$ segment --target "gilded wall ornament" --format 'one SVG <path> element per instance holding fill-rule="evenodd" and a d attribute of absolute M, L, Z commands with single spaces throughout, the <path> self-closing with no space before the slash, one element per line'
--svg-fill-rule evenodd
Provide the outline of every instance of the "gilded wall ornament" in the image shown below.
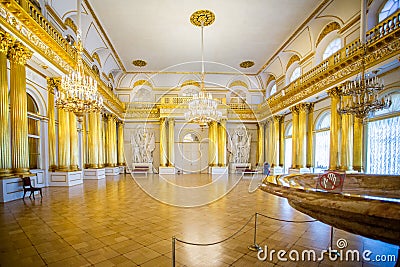
<path fill-rule="evenodd" d="M 147 62 L 143 60 L 139 59 L 135 60 L 133 60 L 132 64 L 137 67 L 143 67 L 147 65 Z"/>
<path fill-rule="evenodd" d="M 254 66 L 255 63 L 252 61 L 244 61 L 240 63 L 240 67 L 243 68 L 249 68 L 253 66 Z"/>
<path fill-rule="evenodd" d="M 193 25 L 201 27 L 203 22 L 203 26 L 208 26 L 212 24 L 215 20 L 215 15 L 212 11 L 208 10 L 198 10 L 191 15 L 190 20 Z"/>

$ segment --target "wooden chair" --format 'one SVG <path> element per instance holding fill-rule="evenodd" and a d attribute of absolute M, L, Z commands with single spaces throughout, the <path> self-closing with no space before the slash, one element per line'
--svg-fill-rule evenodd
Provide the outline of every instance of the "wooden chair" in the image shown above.
<path fill-rule="evenodd" d="M 25 198 L 25 195 L 28 190 L 30 193 L 29 197 L 31 198 L 31 197 L 33 193 L 33 197 L 35 200 L 35 196 L 34 192 L 39 190 L 41 198 L 42 196 L 42 188 L 32 186 L 30 177 L 21 177 L 21 178 L 23 181 L 23 185 L 24 193 L 23 198 Z"/>

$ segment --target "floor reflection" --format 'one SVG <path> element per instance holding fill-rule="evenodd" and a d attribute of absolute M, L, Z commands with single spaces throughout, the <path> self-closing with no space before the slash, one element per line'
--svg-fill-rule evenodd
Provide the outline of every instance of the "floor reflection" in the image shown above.
<path fill-rule="evenodd" d="M 143 174 L 132 174 L 133 178 L 140 187 L 151 197 L 163 203 L 175 206 L 184 207 L 194 207 L 208 204 L 221 198 L 232 190 L 238 183 L 243 176 L 239 174 L 213 174 L 193 174 L 173 175 Z"/>

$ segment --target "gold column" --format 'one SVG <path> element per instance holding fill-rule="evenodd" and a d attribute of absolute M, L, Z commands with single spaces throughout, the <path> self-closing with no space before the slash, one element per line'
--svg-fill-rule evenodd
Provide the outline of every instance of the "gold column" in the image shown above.
<path fill-rule="evenodd" d="M 314 103 L 309 103 L 308 109 L 307 128 L 307 143 L 306 162 L 306 167 L 309 168 L 313 167 L 313 140 L 314 132 L 313 134 L 314 128 L 313 114 L 314 108 Z"/>
<path fill-rule="evenodd" d="M 48 92 L 48 108 L 47 112 L 48 116 L 48 134 L 49 156 L 49 169 L 54 172 L 57 168 L 56 153 L 56 138 L 55 115 L 55 88 L 60 89 L 60 79 L 52 78 L 47 78 Z"/>
<path fill-rule="evenodd" d="M 353 165 L 354 170 L 356 170 L 360 172 L 363 172 L 363 119 L 356 117 L 354 117 L 354 141 L 353 145 L 354 145 L 353 153 L 354 167 Z"/>
<path fill-rule="evenodd" d="M 307 118 L 308 104 L 306 103 L 302 103 L 298 105 L 299 113 L 298 133 L 298 137 L 297 158 L 297 164 L 298 168 L 305 168 L 306 166 L 306 150 L 307 134 L 306 130 L 307 126 Z"/>
<path fill-rule="evenodd" d="M 69 117 L 70 137 L 70 170 L 72 171 L 76 171 L 78 170 L 79 160 L 79 151 L 78 142 L 77 121 L 76 116 L 73 112 L 69 112 Z"/>
<path fill-rule="evenodd" d="M 118 162 L 117 155 L 117 127 L 116 122 L 117 120 L 115 116 L 113 116 L 112 121 L 112 146 L 113 160 L 112 165 L 113 163 L 113 167 L 116 167 Z"/>
<path fill-rule="evenodd" d="M 81 119 L 82 138 L 82 161 L 83 165 L 82 168 L 86 168 L 88 162 L 87 161 L 87 135 L 86 118 L 86 114 L 84 114 Z"/>
<path fill-rule="evenodd" d="M 269 154 L 270 147 L 269 138 L 270 132 L 269 130 L 270 124 L 268 119 L 265 124 L 265 134 L 264 132 L 265 138 L 265 156 L 265 161 L 270 164 L 271 164 L 270 159 L 270 152 Z"/>
<path fill-rule="evenodd" d="M 213 160 L 214 154 L 213 156 L 214 151 L 214 147 L 213 132 L 213 123 L 211 122 L 207 125 L 209 126 L 208 131 L 208 138 L 209 142 L 208 151 L 208 158 L 209 166 L 213 166 Z"/>
<path fill-rule="evenodd" d="M 160 118 L 160 166 L 165 167 L 166 167 L 168 163 L 167 158 L 167 133 L 166 118 L 164 117 L 162 118 Z"/>
<path fill-rule="evenodd" d="M 265 140 L 265 123 L 259 122 L 257 126 L 258 126 L 258 165 L 261 166 L 263 165 L 265 159 L 264 158 Z"/>
<path fill-rule="evenodd" d="M 340 116 L 337 110 L 338 107 L 340 90 L 338 88 L 334 88 L 332 89 L 327 91 L 327 92 L 331 99 L 331 112 L 330 135 L 330 158 L 329 169 L 331 170 L 335 170 L 339 168 L 338 155 L 339 155 L 338 151 L 339 145 L 339 122 Z"/>
<path fill-rule="evenodd" d="M 14 173 L 19 174 L 29 174 L 29 159 L 28 136 L 27 100 L 26 87 L 26 72 L 25 65 L 27 60 L 30 59 L 33 53 L 27 48 L 19 42 L 15 42 L 13 46 L 9 48 L 8 55 L 10 62 L 10 103 L 11 110 L 10 114 L 11 126 L 11 148 L 12 168 Z"/>
<path fill-rule="evenodd" d="M 168 162 L 169 162 L 168 166 L 173 167 L 174 167 L 175 163 L 175 155 L 174 142 L 175 144 L 174 131 L 175 122 L 174 118 L 169 118 L 168 121 Z"/>
<path fill-rule="evenodd" d="M 218 150 L 219 154 L 218 155 L 218 165 L 222 167 L 224 167 L 226 166 L 227 156 L 226 143 L 227 139 L 226 128 L 226 119 L 221 119 L 220 123 L 218 123 L 218 131 L 219 139 L 218 146 L 219 144 Z"/>
<path fill-rule="evenodd" d="M 341 128 L 341 139 L 340 160 L 341 164 L 340 169 L 344 171 L 349 171 L 353 170 L 353 126 L 353 122 L 352 115 L 347 114 L 343 114 L 341 117 L 342 121 Z M 344 96 L 344 101 L 345 101 L 351 96 Z"/>
<path fill-rule="evenodd" d="M 69 118 L 69 112 L 66 111 L 62 109 L 58 109 L 58 170 L 63 171 L 69 171 L 70 169 L 70 139 Z"/>
<path fill-rule="evenodd" d="M 89 113 L 88 142 L 88 162 L 89 168 L 97 168 L 99 167 L 98 160 L 99 152 L 98 154 L 99 144 L 97 141 L 98 137 L 98 132 L 97 134 L 98 129 L 97 120 L 98 113 Z"/>
<path fill-rule="evenodd" d="M 103 168 L 104 166 L 105 161 L 104 158 L 105 151 L 104 132 L 104 122 L 103 117 L 101 113 L 98 113 L 97 117 L 98 127 L 98 131 L 99 149 L 99 168 Z"/>
<path fill-rule="evenodd" d="M 104 143 L 104 166 L 108 167 L 109 166 L 110 166 L 111 159 L 110 144 L 110 125 L 109 127 L 110 121 L 110 116 L 108 115 L 104 115 L 103 118 L 103 129 L 104 137 L 103 135 Z"/>
<path fill-rule="evenodd" d="M 273 135 L 274 131 L 273 118 L 271 118 L 268 123 L 268 147 L 267 154 L 268 162 L 271 166 L 275 160 L 274 155 L 274 150 Z"/>
<path fill-rule="evenodd" d="M 299 110 L 297 106 L 294 106 L 290 108 L 290 110 L 292 113 L 292 164 L 291 168 L 296 169 L 294 168 L 298 168 L 297 163 L 297 152 L 298 140 L 299 120 Z"/>
<path fill-rule="evenodd" d="M 279 130 L 280 122 L 282 118 L 282 116 L 274 116 L 273 119 L 273 136 L 272 134 L 273 139 L 272 144 L 273 150 L 273 154 L 272 158 L 271 167 L 274 167 L 279 166 L 280 156 L 279 158 L 280 148 L 279 150 L 280 144 L 280 132 Z"/>
<path fill-rule="evenodd" d="M 118 125 L 118 165 L 121 166 L 125 166 L 124 148 L 124 124 L 123 122 L 119 122 Z"/>
<path fill-rule="evenodd" d="M 10 137 L 9 130 L 9 103 L 8 90 L 7 67 L 7 55 L 9 48 L 14 42 L 13 38 L 7 33 L 1 32 L 0 35 L 0 176 L 6 176 L 10 174 L 12 166 L 11 163 Z"/>
<path fill-rule="evenodd" d="M 218 166 L 219 145 L 218 134 L 218 122 L 214 121 L 213 124 L 213 130 L 214 148 L 214 165 L 212 166 Z"/>
<path fill-rule="evenodd" d="M 284 166 L 284 162 L 285 140 L 285 135 L 284 118 L 286 117 L 282 116 L 279 122 L 280 126 L 279 127 L 279 164 L 282 168 Z"/>
<path fill-rule="evenodd" d="M 213 121 L 209 123 L 209 166 L 213 167 L 214 165 L 215 167 L 218 159 L 218 154 L 216 153 L 217 149 L 216 150 L 217 144 L 217 142 L 215 134 L 216 123 Z"/>

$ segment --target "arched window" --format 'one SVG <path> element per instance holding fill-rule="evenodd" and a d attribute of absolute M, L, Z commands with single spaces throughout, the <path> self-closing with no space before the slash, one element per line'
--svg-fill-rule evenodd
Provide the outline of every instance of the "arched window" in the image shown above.
<path fill-rule="evenodd" d="M 292 159 L 292 123 L 289 123 L 286 127 L 285 133 L 284 150 L 284 172 L 287 173 L 288 173 L 289 168 L 291 167 Z"/>
<path fill-rule="evenodd" d="M 315 147 L 314 160 L 315 172 L 319 172 L 319 171 L 327 169 L 329 166 L 329 161 L 330 153 L 329 155 L 330 147 L 330 123 L 331 115 L 329 111 L 320 115 L 320 116 L 316 123 L 315 130 Z"/>
<path fill-rule="evenodd" d="M 340 38 L 336 38 L 329 43 L 324 52 L 322 58 L 324 60 L 336 52 L 341 48 L 341 42 Z"/>
<path fill-rule="evenodd" d="M 382 174 L 393 174 L 400 175 L 400 96 L 400 92 L 395 93 L 391 94 L 392 104 L 390 108 L 375 112 L 375 113 L 369 121 L 367 125 L 367 154 L 366 171 L 367 173 Z"/>
<path fill-rule="evenodd" d="M 295 68 L 291 74 L 289 81 L 290 83 L 294 81 L 300 77 L 301 73 L 300 66 L 299 66 Z"/>
<path fill-rule="evenodd" d="M 27 101 L 28 123 L 28 137 L 29 159 L 29 169 L 40 169 L 40 118 L 37 116 L 39 113 L 38 107 L 35 101 L 31 95 L 27 94 Z"/>
<path fill-rule="evenodd" d="M 270 92 L 270 96 L 276 93 L 277 89 L 276 83 L 274 83 L 274 84 L 271 88 Z"/>
<path fill-rule="evenodd" d="M 384 20 L 400 8 L 400 0 L 388 0 L 381 10 L 379 14 L 379 16 L 378 21 L 380 22 Z"/>

